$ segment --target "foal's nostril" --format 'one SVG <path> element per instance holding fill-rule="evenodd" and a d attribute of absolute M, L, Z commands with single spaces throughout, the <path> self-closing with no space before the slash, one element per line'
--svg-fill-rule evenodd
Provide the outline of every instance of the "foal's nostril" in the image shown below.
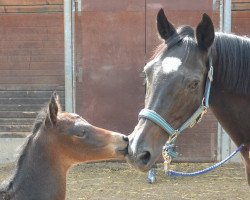
<path fill-rule="evenodd" d="M 139 158 L 141 162 L 145 165 L 147 165 L 150 159 L 150 155 L 151 156 L 149 151 L 146 151 L 142 152 L 142 153 L 138 155 L 138 160 Z"/>
<path fill-rule="evenodd" d="M 123 140 L 127 142 L 129 141 L 128 137 L 127 136 L 123 136 Z"/>

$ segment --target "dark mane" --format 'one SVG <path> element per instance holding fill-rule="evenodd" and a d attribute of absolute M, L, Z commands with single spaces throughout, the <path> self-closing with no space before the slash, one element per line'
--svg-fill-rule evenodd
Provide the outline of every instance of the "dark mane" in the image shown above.
<path fill-rule="evenodd" d="M 29 148 L 32 142 L 34 135 L 32 134 L 28 136 L 26 141 L 22 146 L 22 150 L 18 159 L 15 170 L 14 170 L 12 175 L 6 180 L 1 184 L 0 185 L 0 194 L 10 195 L 8 194 L 8 190 L 9 192 L 13 186 L 14 181 L 15 183 L 15 178 L 17 173 L 20 169 L 23 163 L 25 158 L 28 153 Z M 9 196 L 5 196 L 7 197 Z M 10 198 L 6 198 L 8 199 Z"/>
<path fill-rule="evenodd" d="M 246 95 L 250 95 L 250 58 L 249 54 L 250 50 L 250 39 L 246 37 L 242 37 L 231 34 L 220 33 L 216 33 L 216 35 L 213 50 L 215 47 L 217 57 L 218 57 L 217 77 L 215 77 L 217 81 L 225 86 L 228 90 L 232 91 L 232 90 L 239 94 Z"/>
<path fill-rule="evenodd" d="M 48 105 L 47 105 L 43 107 L 37 115 L 37 116 L 34 122 L 32 132 L 34 134 L 39 130 L 44 123 L 45 120 L 47 115 L 48 115 Z"/>
<path fill-rule="evenodd" d="M 32 133 L 31 135 L 27 137 L 27 141 L 23 146 L 23 148 L 20 154 L 20 156 L 17 163 L 17 172 L 18 170 L 18 169 L 22 164 L 26 154 L 27 154 L 29 147 L 32 142 L 32 140 L 35 135 L 44 123 L 45 120 L 48 113 L 48 105 L 47 105 L 43 108 L 41 109 L 36 118 L 34 123 Z"/>
<path fill-rule="evenodd" d="M 15 171 L 11 177 L 10 176 L 9 180 L 4 182 L 2 186 L 0 183 L 0 194 L 5 194 L 5 192 L 7 196 L 7 191 L 8 191 L 12 188 L 14 181 L 15 183 L 15 179 L 14 177 L 21 167 L 24 161 L 27 154 L 28 154 L 29 148 L 35 135 L 44 123 L 45 120 L 48 113 L 48 105 L 41 109 L 41 110 L 38 114 L 33 125 L 32 134 L 30 134 L 27 138 L 26 142 L 23 145 L 22 149 L 20 153 L 20 157 L 19 157 L 17 162 Z"/>

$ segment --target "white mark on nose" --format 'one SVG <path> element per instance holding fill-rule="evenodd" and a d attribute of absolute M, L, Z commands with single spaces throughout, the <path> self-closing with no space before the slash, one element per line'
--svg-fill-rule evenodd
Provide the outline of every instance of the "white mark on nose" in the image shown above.
<path fill-rule="evenodd" d="M 141 132 L 134 132 L 136 133 L 132 133 L 133 140 L 131 144 L 130 145 L 130 149 L 133 154 L 136 154 L 138 150 L 138 144 L 139 146 L 138 142 L 139 144 L 139 139 L 141 135 Z M 139 131 L 138 129 L 137 131 Z"/>

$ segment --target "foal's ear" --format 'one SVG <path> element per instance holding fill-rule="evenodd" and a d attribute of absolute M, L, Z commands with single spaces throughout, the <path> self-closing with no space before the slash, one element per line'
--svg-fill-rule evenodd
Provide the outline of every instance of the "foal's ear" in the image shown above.
<path fill-rule="evenodd" d="M 213 43 L 215 35 L 214 31 L 214 27 L 211 18 L 205 13 L 204 12 L 202 19 L 198 25 L 196 29 L 196 35 L 198 46 L 201 50 L 206 51 L 209 49 L 209 48 Z"/>
<path fill-rule="evenodd" d="M 172 24 L 170 23 L 165 15 L 164 10 L 161 8 L 158 13 L 157 16 L 157 26 L 158 32 L 161 38 L 165 40 L 166 40 L 170 37 L 176 33 L 176 30 Z"/>
<path fill-rule="evenodd" d="M 45 125 L 48 126 L 55 126 L 57 123 L 57 116 L 58 112 L 62 111 L 61 110 L 61 106 L 59 102 L 59 97 L 56 92 L 53 92 L 52 97 L 51 95 L 50 101 L 48 105 L 47 116 L 46 115 Z"/>

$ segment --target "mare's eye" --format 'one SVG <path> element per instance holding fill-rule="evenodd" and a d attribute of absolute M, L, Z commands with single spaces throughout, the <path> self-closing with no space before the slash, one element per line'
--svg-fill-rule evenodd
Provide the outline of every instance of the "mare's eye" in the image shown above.
<path fill-rule="evenodd" d="M 193 90 L 197 89 L 199 85 L 200 81 L 198 80 L 192 80 L 194 81 L 190 81 L 192 82 L 188 84 L 188 89 Z"/>

